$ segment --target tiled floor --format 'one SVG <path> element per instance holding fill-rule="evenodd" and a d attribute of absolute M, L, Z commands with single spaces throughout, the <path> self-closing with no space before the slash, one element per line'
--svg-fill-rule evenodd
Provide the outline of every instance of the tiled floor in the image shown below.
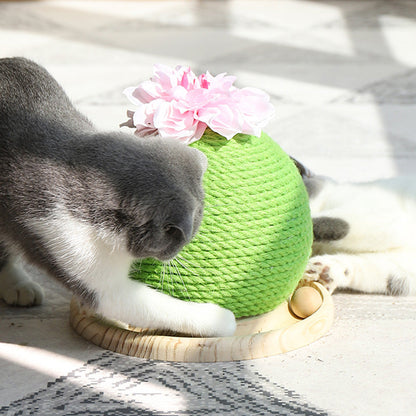
<path fill-rule="evenodd" d="M 254 86 L 268 91 L 276 108 L 276 117 L 265 129 L 284 149 L 315 171 L 343 181 L 368 179 L 416 172 L 416 1 L 340 0 L 141 1 L 64 1 L 0 2 L 0 57 L 22 55 L 42 63 L 60 82 L 78 107 L 101 128 L 117 130 L 129 105 L 121 90 L 150 77 L 153 63 L 190 64 L 194 71 L 226 72 L 236 75 L 240 86 Z M 103 351 L 78 338 L 68 326 L 68 292 L 46 280 L 47 296 L 46 304 L 33 310 L 11 309 L 0 303 L 0 413 L 30 415 L 93 414 L 93 409 L 69 414 L 70 403 L 96 403 L 97 414 L 190 414 L 249 414 L 285 414 L 281 403 L 297 403 L 298 410 L 290 410 L 288 414 L 373 415 L 412 415 L 416 406 L 414 387 L 416 380 L 416 300 L 342 293 L 334 296 L 337 318 L 330 334 L 309 347 L 280 356 L 251 362 L 211 366 L 156 364 L 150 370 L 159 376 L 149 381 L 140 381 L 148 363 L 115 355 L 103 356 Z M 204 370 L 224 375 L 224 387 L 232 376 L 248 382 L 238 384 L 240 399 L 233 402 L 234 408 L 224 406 L 218 390 L 202 383 Z M 190 374 L 202 377 L 193 390 L 185 384 Z M 91 368 L 103 373 L 100 380 L 92 380 Z M 309 403 L 309 413 L 298 403 Z M 176 389 L 165 380 L 177 380 Z M 257 405 L 257 411 L 248 405 L 248 401 Z"/>

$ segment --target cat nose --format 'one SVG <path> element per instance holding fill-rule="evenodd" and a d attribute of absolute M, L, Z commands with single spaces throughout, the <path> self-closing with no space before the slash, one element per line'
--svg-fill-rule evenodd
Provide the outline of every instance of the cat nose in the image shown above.
<path fill-rule="evenodd" d="M 188 242 L 191 240 L 193 233 L 193 219 L 189 214 L 179 221 L 175 221 L 175 223 L 169 224 L 165 226 L 165 232 L 171 237 L 179 241 L 184 240 L 182 241 Z"/>

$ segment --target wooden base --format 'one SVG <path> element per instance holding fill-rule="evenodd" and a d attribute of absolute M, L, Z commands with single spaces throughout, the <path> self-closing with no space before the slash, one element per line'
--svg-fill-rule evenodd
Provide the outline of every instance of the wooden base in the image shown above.
<path fill-rule="evenodd" d="M 89 341 L 105 349 L 131 356 L 158 360 L 184 362 L 209 362 L 243 360 L 266 357 L 293 350 L 309 344 L 323 336 L 329 329 L 333 321 L 333 304 L 330 294 L 318 283 L 311 282 L 307 284 L 312 286 L 321 294 L 323 302 L 320 308 L 312 315 L 304 319 L 300 319 L 292 314 L 287 301 L 280 305 L 273 311 L 259 316 L 239 319 L 235 336 L 228 337 L 206 338 L 191 337 L 160 331 L 130 327 L 121 323 L 111 322 L 92 314 L 87 310 L 81 307 L 75 298 L 71 299 L 70 322 L 76 332 Z"/>

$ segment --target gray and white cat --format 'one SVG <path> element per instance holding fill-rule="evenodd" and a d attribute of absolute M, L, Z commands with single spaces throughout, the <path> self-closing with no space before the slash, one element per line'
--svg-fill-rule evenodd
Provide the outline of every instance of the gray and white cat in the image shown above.
<path fill-rule="evenodd" d="M 75 109 L 62 89 L 46 70 L 31 61 L 21 58 L 0 58 L 0 297 L 8 304 L 27 306 L 42 303 L 42 289 L 30 279 L 22 266 L 21 259 L 33 263 L 61 282 L 101 315 L 140 327 L 170 329 L 195 335 L 220 336 L 233 334 L 236 325 L 233 313 L 216 305 L 185 302 L 171 297 L 128 278 L 130 265 L 134 258 L 153 257 L 162 260 L 172 259 L 198 230 L 203 210 L 202 177 L 207 165 L 206 158 L 201 152 L 178 143 L 157 138 L 140 139 L 124 134 L 98 132 L 87 119 Z"/>
<path fill-rule="evenodd" d="M 314 175 L 299 163 L 295 161 L 301 173 L 309 195 L 314 235 L 313 251 L 304 276 L 305 280 L 319 281 L 332 293 L 336 287 L 347 288 L 372 293 L 383 293 L 391 295 L 416 295 L 416 177 L 399 177 L 366 183 L 337 183 L 329 178 Z"/>

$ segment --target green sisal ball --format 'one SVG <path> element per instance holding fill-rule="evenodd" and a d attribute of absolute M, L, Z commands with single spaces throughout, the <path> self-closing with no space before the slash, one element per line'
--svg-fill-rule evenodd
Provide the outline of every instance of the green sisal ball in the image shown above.
<path fill-rule="evenodd" d="M 307 192 L 297 169 L 289 157 L 270 137 L 263 133 L 261 137 L 238 134 L 230 141 L 208 129 L 202 138 L 191 145 L 205 153 L 209 162 L 208 169 L 204 177 L 205 201 L 204 217 L 197 236 L 179 253 L 176 259 L 164 264 L 153 259 L 148 259 L 134 264 L 130 276 L 177 298 L 198 302 L 212 302 L 229 309 L 238 317 L 256 315 L 270 311 L 288 298 L 301 278 L 310 254 L 312 239 L 312 227 Z"/>

